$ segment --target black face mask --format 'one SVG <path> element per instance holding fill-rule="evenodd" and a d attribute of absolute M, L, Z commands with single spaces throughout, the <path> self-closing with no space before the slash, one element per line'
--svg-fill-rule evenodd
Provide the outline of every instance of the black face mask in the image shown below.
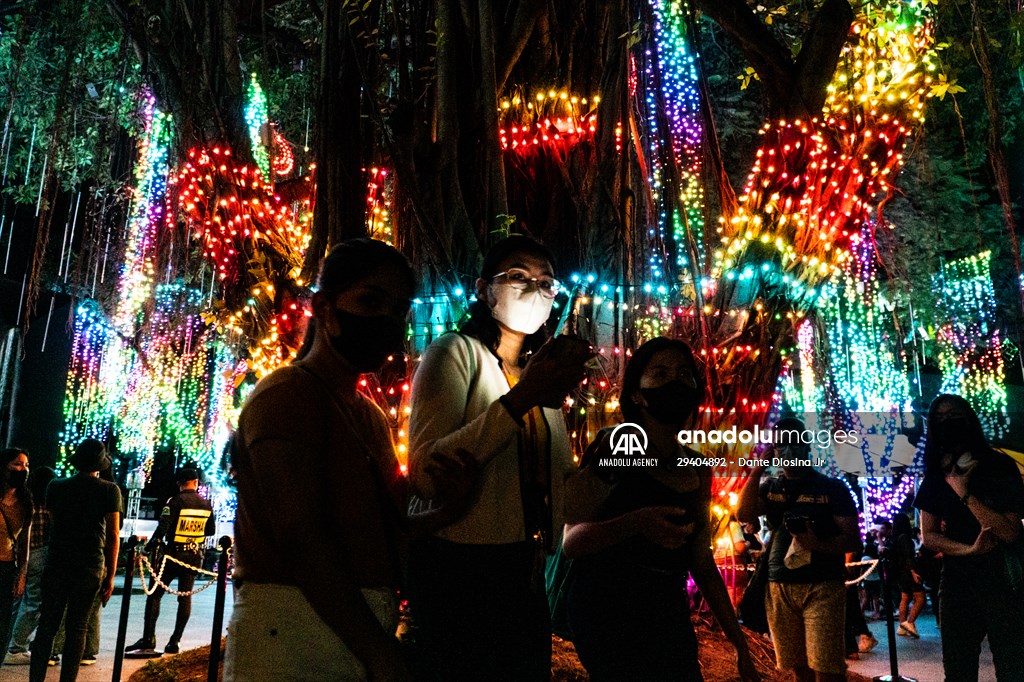
<path fill-rule="evenodd" d="M 18 470 L 8 471 L 7 480 L 9 485 L 13 488 L 21 488 L 25 486 L 28 475 L 28 471 Z"/>
<path fill-rule="evenodd" d="M 382 367 L 388 356 L 400 353 L 403 349 L 405 334 L 405 323 L 390 315 L 368 316 L 359 315 L 335 308 L 334 313 L 342 333 L 330 338 L 332 346 L 357 370 L 362 373 L 377 371 Z"/>
<path fill-rule="evenodd" d="M 681 423 L 699 407 L 697 393 L 695 389 L 678 380 L 674 380 L 655 388 L 640 389 L 640 392 L 647 404 L 646 410 L 656 421 L 667 424 Z"/>
<path fill-rule="evenodd" d="M 941 421 L 934 426 L 934 436 L 942 451 L 960 455 L 967 446 L 970 430 L 970 423 L 967 417 L 958 416 Z"/>

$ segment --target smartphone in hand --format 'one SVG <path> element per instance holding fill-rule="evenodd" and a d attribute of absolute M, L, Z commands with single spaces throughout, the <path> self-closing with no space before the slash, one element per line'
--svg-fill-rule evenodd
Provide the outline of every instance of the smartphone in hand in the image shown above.
<path fill-rule="evenodd" d="M 549 357 L 569 363 L 583 365 L 587 363 L 594 355 L 592 347 L 587 341 L 579 337 L 570 335 L 558 335 L 552 341 Z"/>

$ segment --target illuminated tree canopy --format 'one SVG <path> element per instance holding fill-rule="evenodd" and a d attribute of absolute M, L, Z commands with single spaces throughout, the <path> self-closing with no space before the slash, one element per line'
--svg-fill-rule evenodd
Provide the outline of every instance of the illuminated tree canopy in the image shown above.
<path fill-rule="evenodd" d="M 988 375 L 1002 382 L 1013 368 L 1021 334 L 1021 278 L 1015 211 L 1022 178 L 1009 153 L 1019 142 L 1020 50 L 998 50 L 1019 35 L 1019 14 L 964 1 L 892 0 L 752 3 L 741 0 L 634 0 L 545 4 L 527 0 L 338 2 L 309 0 L 205 2 L 201 0 L 38 2 L 4 6 L 0 69 L 4 110 L 1 251 L 15 249 L 7 278 L 25 284 L 18 326 L 41 324 L 47 295 L 70 295 L 78 312 L 62 444 L 110 429 L 121 434 L 126 456 L 145 459 L 165 447 L 215 468 L 237 407 L 254 380 L 292 357 L 302 336 L 309 281 L 329 244 L 363 234 L 393 242 L 415 262 L 424 282 L 411 319 L 409 361 L 437 334 L 456 326 L 467 305 L 482 252 L 507 231 L 528 231 L 553 247 L 570 294 L 557 307 L 566 328 L 592 339 L 608 360 L 566 410 L 579 442 L 614 413 L 623 358 L 644 339 L 666 332 L 690 340 L 704 359 L 712 392 L 707 414 L 747 413 L 753 423 L 795 401 L 810 404 L 798 381 L 823 383 L 818 404 L 841 416 L 856 393 L 836 372 L 838 353 L 876 347 L 876 361 L 909 381 L 883 387 L 899 411 L 924 394 L 917 375 L 930 358 L 940 365 L 965 344 L 989 340 L 943 336 L 959 312 L 934 300 L 959 290 L 933 278 L 956 261 L 981 255 L 995 288 L 983 301 L 1001 345 L 977 349 Z M 365 386 L 392 415 L 401 441 L 407 368 L 399 360 Z M 846 326 L 873 320 L 869 336 L 856 337 Z M 102 395 L 100 376 L 119 384 L 113 400 Z M 836 304 L 853 290 L 860 300 Z"/>

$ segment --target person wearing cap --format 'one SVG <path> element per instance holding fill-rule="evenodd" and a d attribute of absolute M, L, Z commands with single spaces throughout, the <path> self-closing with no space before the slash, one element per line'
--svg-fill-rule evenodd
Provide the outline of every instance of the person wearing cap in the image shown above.
<path fill-rule="evenodd" d="M 103 442 L 88 438 L 79 444 L 69 461 L 77 471 L 76 475 L 51 482 L 47 488 L 45 504 L 51 515 L 50 538 L 42 580 L 42 601 L 38 629 L 31 648 L 30 682 L 43 682 L 46 678 L 55 635 L 64 616 L 66 633 L 62 654 L 61 682 L 75 682 L 84 650 L 89 615 L 97 595 L 104 606 L 113 593 L 123 500 L 117 484 L 100 479 L 99 474 L 112 465 Z"/>
<path fill-rule="evenodd" d="M 163 652 L 170 654 L 179 653 L 179 643 L 191 613 L 191 599 L 196 573 L 186 566 L 202 567 L 204 540 L 216 531 L 216 522 L 210 502 L 197 493 L 199 473 L 194 469 L 186 467 L 178 470 L 175 477 L 180 491 L 168 500 L 163 508 L 158 525 L 145 547 L 152 558 L 165 541 L 166 559 L 160 572 L 161 562 L 153 561 L 153 570 L 160 574 L 160 580 L 165 586 L 177 579 L 177 591 L 185 594 L 179 595 L 174 630 Z M 141 639 L 126 647 L 125 651 L 140 656 L 157 656 L 155 631 L 162 597 L 166 590 L 162 587 L 155 587 L 155 577 L 149 586 L 153 591 L 146 600 L 143 635 Z"/>

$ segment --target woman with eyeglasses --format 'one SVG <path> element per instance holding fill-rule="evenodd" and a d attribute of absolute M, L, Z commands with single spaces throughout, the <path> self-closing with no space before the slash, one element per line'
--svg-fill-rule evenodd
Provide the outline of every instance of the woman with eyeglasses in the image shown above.
<path fill-rule="evenodd" d="M 568 622 L 579 657 L 594 682 L 637 680 L 648 682 L 702 680 L 695 633 L 691 624 L 687 577 L 691 576 L 737 651 L 739 676 L 745 681 L 760 679 L 750 657 L 729 596 L 713 557 L 710 522 L 711 469 L 703 466 L 678 466 L 685 458 L 700 456 L 677 443 L 677 434 L 693 422 L 704 396 L 703 382 L 690 348 L 681 341 L 660 337 L 644 343 L 633 354 L 625 369 L 619 398 L 624 423 L 638 424 L 648 438 L 644 458 L 657 460 L 639 468 L 612 465 L 621 450 L 613 441 L 620 436 L 610 429 L 603 430 L 584 454 L 579 473 L 570 480 L 563 550 L 573 561 L 566 598 Z"/>
<path fill-rule="evenodd" d="M 587 353 L 554 354 L 545 329 L 560 284 L 554 277 L 551 251 L 530 237 L 514 236 L 499 241 L 487 252 L 468 321 L 458 332 L 442 335 L 427 348 L 412 382 L 409 471 L 414 488 L 421 497 L 449 505 L 443 498 L 442 479 L 468 455 L 478 468 L 478 485 L 459 520 L 415 544 L 410 558 L 409 597 L 418 634 L 437 677 L 444 680 L 549 680 L 551 645 L 550 619 L 543 581 L 543 566 L 562 526 L 563 486 L 574 467 L 561 407 L 567 394 L 582 381 Z"/>

